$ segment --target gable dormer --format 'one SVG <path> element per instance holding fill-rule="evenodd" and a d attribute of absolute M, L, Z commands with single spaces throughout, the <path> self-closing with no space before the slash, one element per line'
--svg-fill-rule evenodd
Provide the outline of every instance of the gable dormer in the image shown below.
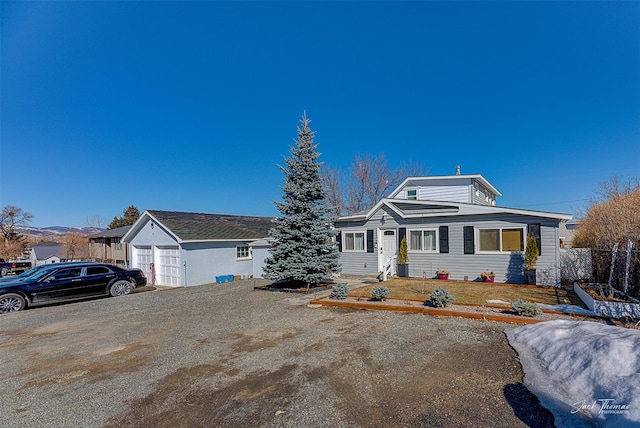
<path fill-rule="evenodd" d="M 496 205 L 496 198 L 502 194 L 481 175 L 478 174 L 474 175 L 433 176 L 427 177 L 407 177 L 389 196 L 390 199 L 412 200 L 424 200 L 453 202 L 492 206 Z"/>

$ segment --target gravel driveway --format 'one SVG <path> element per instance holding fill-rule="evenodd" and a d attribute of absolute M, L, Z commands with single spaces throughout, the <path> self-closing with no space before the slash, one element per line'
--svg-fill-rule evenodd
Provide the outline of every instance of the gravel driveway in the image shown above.
<path fill-rule="evenodd" d="M 553 426 L 553 418 L 521 384 L 523 373 L 515 352 L 509 346 L 503 331 L 514 326 L 502 323 L 389 312 L 305 307 L 305 299 L 288 294 L 252 290 L 253 281 L 238 282 L 140 293 L 120 298 L 107 298 L 39 308 L 0 317 L 0 415 L 0 426 L 59 427 L 207 427 L 230 426 L 304 427 L 311 426 L 358 427 L 408 426 L 483 427 Z"/>

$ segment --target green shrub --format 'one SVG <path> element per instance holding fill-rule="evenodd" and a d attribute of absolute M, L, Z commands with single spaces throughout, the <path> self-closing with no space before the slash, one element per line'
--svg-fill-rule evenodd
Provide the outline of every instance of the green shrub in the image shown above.
<path fill-rule="evenodd" d="M 450 295 L 448 291 L 438 286 L 430 296 L 430 301 L 434 306 L 439 307 L 446 307 L 450 305 L 456 296 Z"/>
<path fill-rule="evenodd" d="M 537 316 L 542 314 L 542 312 L 538 305 L 532 302 L 526 302 L 516 298 L 515 302 L 510 300 L 512 307 L 520 316 L 533 317 Z"/>
<path fill-rule="evenodd" d="M 349 290 L 347 284 L 345 283 L 338 283 L 332 287 L 331 295 L 330 298 L 333 299 L 339 299 L 343 300 L 347 298 Z"/>
<path fill-rule="evenodd" d="M 400 244 L 399 250 L 398 253 L 398 264 L 407 264 L 408 262 L 408 248 L 406 238 L 406 236 L 404 236 Z"/>
<path fill-rule="evenodd" d="M 524 257 L 524 265 L 525 269 L 529 270 L 533 270 L 535 268 L 537 261 L 539 257 L 539 251 L 536 240 L 535 236 L 530 232 L 527 237 L 527 241 L 526 246 Z"/>
<path fill-rule="evenodd" d="M 371 294 L 372 298 L 378 300 L 384 300 L 384 298 L 388 297 L 390 293 L 390 291 L 387 287 L 381 286 L 377 286 L 372 289 Z"/>

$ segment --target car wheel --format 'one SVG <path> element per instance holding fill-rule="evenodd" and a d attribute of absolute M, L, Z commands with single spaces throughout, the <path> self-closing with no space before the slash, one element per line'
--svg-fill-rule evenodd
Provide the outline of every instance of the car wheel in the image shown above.
<path fill-rule="evenodd" d="M 118 280 L 111 286 L 110 291 L 111 296 L 115 296 L 114 297 L 127 295 L 131 293 L 133 288 L 132 284 L 126 280 Z"/>
<path fill-rule="evenodd" d="M 0 314 L 8 313 L 13 312 L 20 311 L 26 307 L 26 302 L 24 298 L 18 294 L 11 293 L 0 296 Z"/>
<path fill-rule="evenodd" d="M 8 270 L 9 269 L 3 268 L 2 268 L 0 272 L 0 277 L 4 277 L 7 276 Z"/>

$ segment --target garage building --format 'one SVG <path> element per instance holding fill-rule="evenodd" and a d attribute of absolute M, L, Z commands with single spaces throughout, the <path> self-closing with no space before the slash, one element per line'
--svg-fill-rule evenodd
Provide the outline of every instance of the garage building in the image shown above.
<path fill-rule="evenodd" d="M 150 282 L 157 285 L 178 286 L 189 286 L 215 282 L 217 277 L 232 275 L 245 277 L 262 276 L 262 267 L 268 254 L 265 250 L 269 245 L 268 234 L 271 224 L 271 217 L 260 217 L 149 210 L 144 212 L 121 240 L 129 244 L 131 253 L 131 266 L 142 269 Z M 257 251 L 254 256 L 254 245 Z"/>

